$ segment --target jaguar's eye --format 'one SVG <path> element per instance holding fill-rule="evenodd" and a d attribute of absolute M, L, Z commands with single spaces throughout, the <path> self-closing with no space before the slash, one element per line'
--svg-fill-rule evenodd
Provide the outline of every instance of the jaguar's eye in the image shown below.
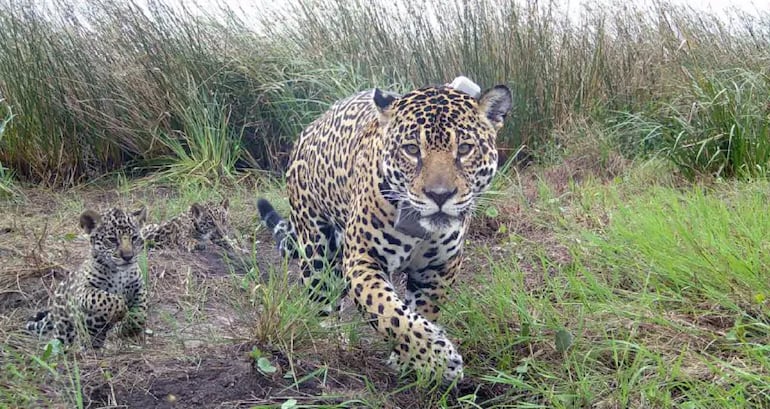
<path fill-rule="evenodd" d="M 466 143 L 463 143 L 458 146 L 458 155 L 463 156 L 469 154 L 473 148 L 474 147 L 470 144 Z"/>
<path fill-rule="evenodd" d="M 414 144 L 407 144 L 402 146 L 402 148 L 408 155 L 413 156 L 418 156 L 420 150 L 418 145 Z"/>

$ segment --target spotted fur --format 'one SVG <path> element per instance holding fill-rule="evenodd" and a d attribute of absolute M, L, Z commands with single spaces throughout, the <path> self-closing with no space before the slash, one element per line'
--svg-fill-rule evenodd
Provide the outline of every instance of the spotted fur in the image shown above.
<path fill-rule="evenodd" d="M 92 348 L 98 349 L 102 347 L 108 332 L 119 323 L 121 335 L 130 336 L 141 333 L 145 327 L 147 306 L 144 282 L 137 264 L 137 259 L 144 246 L 139 231 L 146 218 L 146 208 L 129 213 L 117 208 L 112 208 L 100 214 L 90 210 L 85 211 L 80 217 L 80 225 L 89 236 L 91 251 L 89 256 L 80 267 L 58 286 L 50 308 L 38 313 L 26 323 L 26 330 L 42 336 L 53 332 L 54 337 L 66 345 L 72 344 L 79 334 L 88 334 Z"/>
<path fill-rule="evenodd" d="M 282 253 L 300 258 L 303 282 L 308 286 L 312 298 L 324 304 L 324 311 L 333 311 L 337 305 L 328 295 L 327 266 L 344 277 L 356 304 L 377 331 L 397 344 L 390 360 L 401 369 L 415 369 L 433 378 L 442 377 L 446 381 L 463 378 L 463 359 L 436 321 L 447 288 L 451 286 L 461 265 L 463 243 L 475 202 L 489 185 L 497 169 L 496 135 L 511 107 L 511 94 L 507 87 L 500 85 L 489 90 L 477 99 L 446 86 L 428 87 L 399 96 L 377 90 L 362 92 L 337 103 L 302 132 L 293 150 L 286 178 L 291 213 L 288 220 L 281 218 L 267 201 L 260 199 L 258 205 L 263 221 L 272 231 Z M 407 294 L 403 301 L 394 290 L 391 275 L 397 272 L 407 272 Z"/>
<path fill-rule="evenodd" d="M 142 228 L 142 234 L 149 248 L 180 248 L 190 252 L 198 250 L 206 250 L 208 240 L 227 250 L 232 250 L 237 246 L 231 237 L 228 218 L 229 200 L 225 199 L 218 203 L 213 202 L 193 203 L 187 211 L 160 224 L 148 224 Z"/>

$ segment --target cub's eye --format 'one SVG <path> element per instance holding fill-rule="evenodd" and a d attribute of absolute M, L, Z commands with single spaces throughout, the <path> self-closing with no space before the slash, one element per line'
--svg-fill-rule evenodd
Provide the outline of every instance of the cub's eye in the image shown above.
<path fill-rule="evenodd" d="M 467 143 L 463 143 L 458 146 L 458 154 L 461 156 L 468 155 L 466 154 L 470 153 L 473 147 L 472 145 Z"/>
<path fill-rule="evenodd" d="M 403 145 L 402 148 L 408 155 L 413 156 L 417 156 L 419 153 L 419 146 L 415 144 L 406 144 L 408 145 Z"/>

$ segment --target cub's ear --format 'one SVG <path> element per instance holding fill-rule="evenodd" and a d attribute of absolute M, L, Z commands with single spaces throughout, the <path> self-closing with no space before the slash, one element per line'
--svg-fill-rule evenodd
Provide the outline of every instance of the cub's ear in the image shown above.
<path fill-rule="evenodd" d="M 228 210 L 229 208 L 229 198 L 224 198 L 220 203 L 220 205 L 224 210 Z"/>
<path fill-rule="evenodd" d="M 494 126 L 497 131 L 503 126 L 504 120 L 512 107 L 512 95 L 510 89 L 504 85 L 498 85 L 484 92 L 479 101 L 479 113 L 487 118 Z"/>
<path fill-rule="evenodd" d="M 189 210 L 191 215 L 196 219 L 200 217 L 203 212 L 203 208 L 200 204 L 196 202 L 191 205 Z"/>
<path fill-rule="evenodd" d="M 132 212 L 130 215 L 133 219 L 136 224 L 141 226 L 142 225 L 146 222 L 147 214 L 147 210 L 146 206 L 142 206 L 142 207 Z"/>
<path fill-rule="evenodd" d="M 80 215 L 79 222 L 80 226 L 86 233 L 90 234 L 94 230 L 101 220 L 101 216 L 96 212 L 92 210 L 86 210 Z"/>

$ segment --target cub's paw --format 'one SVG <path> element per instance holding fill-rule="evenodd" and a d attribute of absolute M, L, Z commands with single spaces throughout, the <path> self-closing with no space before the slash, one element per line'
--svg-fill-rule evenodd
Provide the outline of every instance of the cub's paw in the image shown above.
<path fill-rule="evenodd" d="M 124 338 L 128 338 L 143 337 L 145 333 L 145 321 L 143 318 L 132 312 L 125 320 L 121 322 L 118 331 L 119 336 Z"/>
<path fill-rule="evenodd" d="M 113 298 L 112 308 L 111 308 L 104 312 L 107 316 L 107 320 L 112 324 L 117 324 L 125 319 L 129 312 L 127 306 L 123 297 L 115 296 Z"/>

